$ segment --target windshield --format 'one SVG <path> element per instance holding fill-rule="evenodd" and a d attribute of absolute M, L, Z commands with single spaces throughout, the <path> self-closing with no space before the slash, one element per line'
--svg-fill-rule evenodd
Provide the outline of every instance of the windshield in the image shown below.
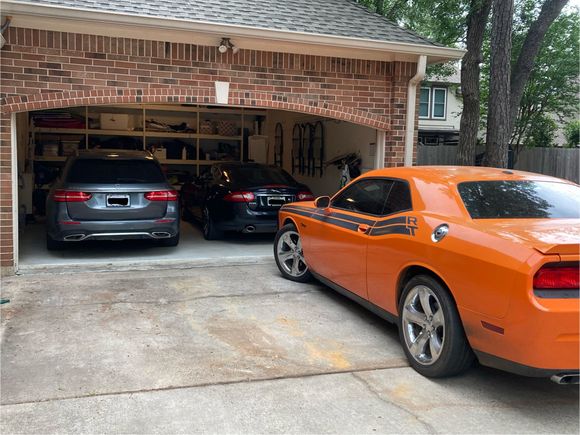
<path fill-rule="evenodd" d="M 74 162 L 67 175 L 66 182 L 71 183 L 104 184 L 125 184 L 158 183 L 164 183 L 166 180 L 159 166 L 156 162 L 149 160 L 133 160 L 79 159 Z"/>
<path fill-rule="evenodd" d="M 538 181 L 523 181 L 487 181 L 465 182 L 458 185 L 458 189 L 462 199 L 469 213 L 473 219 L 482 219 L 537 218 L 580 218 L 580 186 L 565 183 Z"/>
<path fill-rule="evenodd" d="M 281 169 L 273 167 L 264 166 L 232 167 L 222 167 L 223 174 L 232 182 L 236 184 L 250 187 L 257 186 L 262 186 L 276 184 L 291 185 L 295 185 L 295 181 L 288 173 Z"/>

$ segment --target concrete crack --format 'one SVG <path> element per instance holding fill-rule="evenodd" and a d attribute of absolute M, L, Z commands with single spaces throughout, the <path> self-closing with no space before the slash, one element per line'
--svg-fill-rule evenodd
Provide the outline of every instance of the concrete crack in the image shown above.
<path fill-rule="evenodd" d="M 349 373 L 363 385 L 370 392 L 381 401 L 389 405 L 391 405 L 411 416 L 416 420 L 422 425 L 423 425 L 430 434 L 438 434 L 437 430 L 429 423 L 423 420 L 420 416 L 416 414 L 412 411 L 395 402 L 396 401 L 389 400 L 388 396 L 383 395 L 380 391 L 376 390 L 366 379 L 359 375 L 363 371 L 353 372 Z"/>

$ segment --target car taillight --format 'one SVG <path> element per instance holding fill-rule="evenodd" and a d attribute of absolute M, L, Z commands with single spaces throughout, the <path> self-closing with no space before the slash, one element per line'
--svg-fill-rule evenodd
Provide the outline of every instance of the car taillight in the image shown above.
<path fill-rule="evenodd" d="M 544 267 L 537 272 L 534 277 L 533 284 L 535 289 L 576 289 L 580 288 L 580 270 L 576 267 L 567 267 Z"/>
<path fill-rule="evenodd" d="M 53 195 L 53 200 L 56 202 L 84 202 L 90 200 L 93 194 L 78 191 L 56 190 Z"/>
<path fill-rule="evenodd" d="M 153 201 L 176 201 L 178 198 L 178 192 L 174 190 L 169 190 L 165 191 L 155 191 L 149 192 L 144 195 L 146 200 Z"/>
<path fill-rule="evenodd" d="M 314 200 L 314 197 L 312 193 L 308 191 L 303 191 L 298 193 L 297 198 L 298 201 L 307 201 Z"/>
<path fill-rule="evenodd" d="M 255 200 L 255 196 L 253 192 L 237 191 L 239 192 L 232 192 L 224 196 L 224 200 L 231 202 L 250 202 Z"/>

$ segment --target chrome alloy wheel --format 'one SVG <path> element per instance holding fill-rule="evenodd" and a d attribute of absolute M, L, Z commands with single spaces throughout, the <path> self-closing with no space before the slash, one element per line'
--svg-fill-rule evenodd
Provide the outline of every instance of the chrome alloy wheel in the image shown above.
<path fill-rule="evenodd" d="M 445 323 L 444 314 L 439 300 L 435 294 L 429 287 L 423 285 L 419 285 L 412 288 L 407 295 L 403 304 L 402 317 L 403 332 L 406 346 L 413 358 L 419 363 L 423 365 L 433 365 L 439 358 L 445 342 Z"/>
<path fill-rule="evenodd" d="M 300 236 L 296 231 L 287 231 L 279 238 L 276 251 L 279 262 L 282 267 L 287 273 L 293 277 L 299 277 L 303 275 L 308 271 L 308 267 L 305 262 L 303 255 L 302 246 Z"/>

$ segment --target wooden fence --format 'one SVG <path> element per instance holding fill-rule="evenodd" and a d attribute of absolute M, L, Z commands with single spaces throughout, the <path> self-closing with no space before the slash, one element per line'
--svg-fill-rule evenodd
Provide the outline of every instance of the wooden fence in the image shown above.
<path fill-rule="evenodd" d="M 515 169 L 549 175 L 570 180 L 579 183 L 580 173 L 580 149 L 558 148 L 535 148 L 523 150 L 519 155 L 515 165 Z M 456 164 L 456 158 L 457 146 L 430 146 L 418 145 L 417 165 L 452 165 Z M 478 148 L 477 153 L 483 152 L 483 148 Z"/>

